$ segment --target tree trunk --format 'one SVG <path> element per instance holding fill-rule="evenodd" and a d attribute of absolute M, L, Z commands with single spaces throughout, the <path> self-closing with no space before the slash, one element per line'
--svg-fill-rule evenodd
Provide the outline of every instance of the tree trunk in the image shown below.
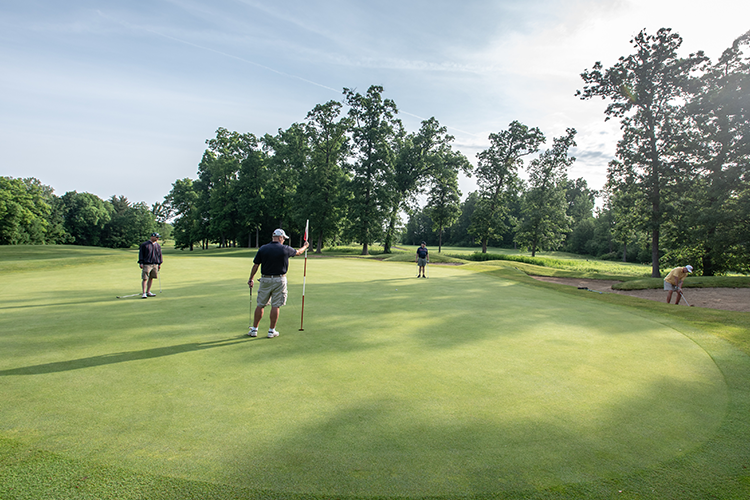
<path fill-rule="evenodd" d="M 363 243 L 363 246 L 361 255 L 369 255 L 368 247 L 368 243 L 364 242 L 366 243 Z"/>
<path fill-rule="evenodd" d="M 655 228 L 652 232 L 652 273 L 651 277 L 657 278 L 661 277 L 659 270 L 659 239 L 660 233 L 658 228 Z"/>

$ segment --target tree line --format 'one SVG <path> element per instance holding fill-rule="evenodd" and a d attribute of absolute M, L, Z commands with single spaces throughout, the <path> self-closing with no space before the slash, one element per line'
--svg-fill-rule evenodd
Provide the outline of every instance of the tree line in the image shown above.
<path fill-rule="evenodd" d="M 144 202 L 130 203 L 125 196 L 113 196 L 106 201 L 91 193 L 71 191 L 61 196 L 55 195 L 52 187 L 43 184 L 34 177 L 22 179 L 2 176 L 0 180 L 0 244 L 8 245 L 21 244 L 70 244 L 119 248 L 128 248 L 141 242 L 152 232 L 157 231 L 166 235 L 170 234 L 170 226 L 165 222 L 159 203 L 149 208 Z"/>
<path fill-rule="evenodd" d="M 540 182 L 539 173 L 530 173 L 530 189 L 507 189 L 503 208 L 510 224 L 499 224 L 492 243 L 499 246 L 518 245 L 534 250 L 536 236 L 529 236 L 528 228 L 543 220 L 552 230 L 540 246 L 548 251 L 558 249 L 605 258 L 651 263 L 653 277 L 660 277 L 660 267 L 691 263 L 698 272 L 707 276 L 732 272 L 750 273 L 750 81 L 749 32 L 737 38 L 715 63 L 699 51 L 682 58 L 676 53 L 684 40 L 670 29 L 660 29 L 654 36 L 642 31 L 631 40 L 635 53 L 621 57 L 617 63 L 607 69 L 599 62 L 581 74 L 585 86 L 575 94 L 582 99 L 600 98 L 608 101 L 604 119 L 619 119 L 622 132 L 614 159 L 608 164 L 606 185 L 599 194 L 588 189 L 582 180 L 570 181 L 559 175 L 557 194 Z M 450 245 L 471 244 L 471 228 L 493 197 L 480 183 L 480 192 L 470 194 L 461 207 L 459 222 L 445 234 Z M 408 223 L 406 239 L 411 244 L 423 239 L 437 243 L 431 232 L 433 225 L 428 212 L 417 212 Z M 589 214 L 586 201 L 600 196 L 604 205 L 593 215 Z M 562 214 L 566 203 L 565 215 L 570 216 L 567 234 Z M 557 205 L 557 218 L 548 210 Z"/>
<path fill-rule="evenodd" d="M 635 51 L 607 69 L 599 61 L 581 74 L 584 85 L 575 94 L 582 99 L 601 98 L 608 102 L 604 120 L 619 119 L 622 132 L 614 159 L 607 166 L 607 183 L 600 192 L 589 188 L 584 179 L 568 179 L 576 133 L 573 128 L 548 143 L 542 131 L 513 120 L 506 129 L 489 135 L 489 147 L 477 154 L 476 166 L 452 146 L 454 139 L 434 117 L 423 121 L 418 131 L 405 131 L 395 102 L 383 96 L 383 87 L 373 85 L 364 93 L 344 88 L 342 100 L 316 105 L 301 122 L 262 136 L 219 128 L 199 161 L 197 178 L 176 179 L 163 203 L 150 208 L 129 202 L 123 197 L 97 201 L 86 193 L 67 193 L 59 199 L 35 179 L 4 179 L 0 189 L 1 243 L 71 242 L 81 244 L 125 245 L 132 240 L 125 236 L 126 213 L 133 224 L 156 224 L 171 220 L 176 247 L 192 249 L 196 246 L 259 246 L 275 227 L 283 227 L 296 238 L 309 218 L 314 251 L 320 252 L 324 245 L 357 242 L 366 256 L 374 242 L 380 243 L 387 254 L 396 243 L 443 245 L 469 245 L 515 247 L 532 251 L 561 250 L 624 261 L 651 262 L 653 276 L 660 276 L 660 267 L 690 262 L 703 275 L 750 271 L 750 151 L 748 109 L 750 105 L 750 59 L 746 53 L 750 32 L 740 37 L 714 63 L 700 51 L 680 58 L 681 37 L 667 28 L 650 36 L 644 29 L 630 41 Z M 477 189 L 462 201 L 457 179 L 460 173 L 476 178 Z M 45 202 L 38 207 L 26 198 Z M 593 210 L 598 197 L 601 207 Z"/>

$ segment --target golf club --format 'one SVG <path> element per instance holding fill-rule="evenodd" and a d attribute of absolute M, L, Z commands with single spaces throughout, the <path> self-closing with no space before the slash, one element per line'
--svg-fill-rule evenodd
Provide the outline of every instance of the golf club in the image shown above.
<path fill-rule="evenodd" d="M 252 286 L 250 286 L 249 289 L 250 298 L 249 305 L 249 327 L 252 328 L 253 326 L 253 317 L 252 296 Z"/>
<path fill-rule="evenodd" d="M 689 307 L 693 307 L 687 300 L 683 293 L 681 289 L 679 291 L 680 295 L 685 302 Z"/>
<path fill-rule="evenodd" d="M 424 277 L 427 278 L 429 277 L 429 269 L 428 271 L 429 266 L 429 262 L 427 262 L 425 266 Z"/>
<path fill-rule="evenodd" d="M 420 277 L 420 274 L 419 265 L 417 262 L 417 277 Z"/>

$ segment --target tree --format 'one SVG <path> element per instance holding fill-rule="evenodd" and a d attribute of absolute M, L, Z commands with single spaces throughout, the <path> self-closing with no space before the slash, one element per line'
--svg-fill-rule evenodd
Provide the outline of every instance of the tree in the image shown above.
<path fill-rule="evenodd" d="M 34 178 L 22 179 L 0 176 L 0 244 L 33 244 L 44 243 L 48 223 L 47 218 L 51 212 L 51 208 L 46 199 L 43 187 L 39 181 Z"/>
<path fill-rule="evenodd" d="M 584 99 L 598 97 L 611 100 L 605 111 L 606 119 L 619 118 L 624 137 L 618 142 L 616 155 L 623 163 L 632 168 L 636 176 L 639 195 L 648 201 L 649 210 L 644 216 L 651 234 L 652 276 L 659 277 L 660 232 L 664 219 L 664 196 L 679 174 L 675 151 L 679 145 L 680 125 L 677 115 L 679 108 L 688 96 L 691 74 L 705 58 L 702 53 L 692 54 L 686 58 L 677 57 L 677 51 L 682 43 L 682 38 L 671 30 L 662 28 L 654 35 L 649 35 L 643 30 L 631 41 L 637 52 L 626 57 L 621 57 L 618 63 L 603 72 L 601 62 L 596 62 L 591 71 L 587 70 L 580 74 L 586 85 L 575 94 Z"/>
<path fill-rule="evenodd" d="M 552 148 L 545 151 L 531 162 L 528 170 L 530 188 L 524 195 L 522 203 L 522 218 L 517 231 L 516 240 L 521 246 L 531 248 L 532 258 L 538 249 L 557 250 L 564 240 L 566 234 L 570 229 L 571 217 L 567 215 L 568 204 L 566 198 L 567 170 L 576 159 L 568 155 L 569 149 L 575 146 L 576 129 L 568 128 L 565 136 L 554 139 Z"/>
<path fill-rule="evenodd" d="M 154 215 L 144 202 L 131 204 L 125 196 L 112 196 L 108 202 L 112 208 L 109 220 L 102 229 L 100 245 L 115 248 L 129 248 L 140 243 L 149 235 L 156 230 L 156 223 Z"/>
<path fill-rule="evenodd" d="M 174 231 L 175 247 L 179 249 L 189 248 L 192 252 L 194 243 L 200 241 L 201 237 L 199 230 L 200 221 L 197 209 L 198 195 L 194 188 L 193 180 L 189 178 L 184 178 L 173 183 L 171 191 L 165 198 L 165 205 L 168 206 L 169 213 L 175 217 L 173 225 Z"/>
<path fill-rule="evenodd" d="M 287 232 L 292 232 L 291 227 L 304 227 L 304 220 L 300 221 L 301 214 L 295 204 L 300 175 L 307 165 L 309 156 L 309 145 L 304 124 L 295 123 L 285 130 L 279 129 L 276 137 L 266 134 L 262 139 L 267 165 L 267 184 L 263 197 L 267 212 L 266 216 L 274 221 L 276 227 L 287 228 Z"/>
<path fill-rule="evenodd" d="M 352 235 L 362 246 L 362 255 L 369 255 L 369 245 L 382 236 L 384 223 L 392 204 L 393 195 L 387 181 L 392 180 L 395 160 L 393 145 L 396 129 L 400 127 L 400 122 L 395 117 L 398 111 L 393 100 L 382 98 L 383 86 L 371 86 L 364 96 L 349 89 L 344 89 L 346 103 L 350 108 L 348 114 L 351 124 L 353 162 L 350 168 L 352 177 L 349 186 L 351 196 L 348 217 Z"/>
<path fill-rule="evenodd" d="M 476 171 L 479 199 L 468 231 L 482 243 L 482 252 L 486 253 L 488 240 L 499 236 L 507 228 L 508 198 L 517 185 L 517 172 L 522 163 L 522 157 L 537 152 L 540 145 L 545 142 L 545 137 L 538 128 L 531 129 L 517 121 L 512 121 L 507 130 L 489 136 L 491 147 L 477 154 L 479 162 Z"/>
<path fill-rule="evenodd" d="M 458 171 L 468 172 L 472 168 L 465 156 L 459 152 L 452 151 L 448 148 L 444 148 L 441 155 L 435 157 L 436 163 L 433 168 L 430 183 L 430 188 L 425 213 L 432 219 L 433 229 L 438 235 L 438 253 L 441 253 L 444 229 L 457 221 L 461 213 L 460 204 L 461 193 L 458 186 Z"/>
<path fill-rule="evenodd" d="M 316 106 L 307 115 L 307 132 L 310 142 L 310 161 L 304 168 L 298 191 L 300 197 L 298 204 L 302 213 L 310 222 L 310 237 L 315 243 L 316 253 L 321 253 L 325 240 L 332 240 L 338 235 L 346 209 L 345 188 L 347 179 L 343 166 L 349 147 L 347 133 L 349 122 L 347 118 L 339 118 L 341 112 L 342 104 L 336 101 L 330 101 L 325 104 Z"/>
<path fill-rule="evenodd" d="M 113 208 L 111 204 L 90 193 L 84 192 L 69 191 L 62 196 L 63 206 L 64 226 L 67 233 L 72 237 L 72 244 L 88 246 L 99 246 L 102 242 L 103 231 L 104 227 L 111 219 Z"/>
<path fill-rule="evenodd" d="M 595 222 L 594 217 L 595 200 L 598 194 L 596 190 L 589 189 L 586 180 L 582 178 L 568 180 L 566 187 L 566 198 L 568 206 L 566 212 L 571 219 L 572 231 L 566 237 L 565 248 L 568 252 L 583 254 L 596 254 L 589 243 L 594 239 Z"/>
<path fill-rule="evenodd" d="M 390 211 L 384 244 L 384 253 L 390 253 L 393 237 L 395 233 L 399 212 L 403 211 L 408 212 L 412 210 L 417 194 L 423 193 L 435 175 L 446 175 L 439 171 L 445 166 L 444 157 L 450 150 L 449 143 L 454 140 L 453 136 L 447 135 L 447 127 L 442 127 L 436 119 L 433 117 L 421 123 L 420 130 L 416 133 L 405 135 L 398 133 L 396 142 L 398 150 L 394 167 L 393 178 L 388 184 L 391 188 L 391 202 Z M 468 172 L 471 165 L 467 162 L 461 166 Z"/>
<path fill-rule="evenodd" d="M 242 163 L 257 149 L 257 140 L 254 135 L 231 132 L 223 128 L 218 128 L 215 138 L 206 141 L 209 147 L 204 153 L 198 172 L 199 180 L 194 187 L 199 194 L 197 206 L 202 224 L 200 229 L 205 233 L 202 237 L 207 237 L 213 241 L 218 241 L 222 247 L 234 244 L 246 227 L 238 206 L 239 196 L 239 186 L 238 181 Z"/>
<path fill-rule="evenodd" d="M 750 45 L 750 31 L 736 39 L 715 64 L 707 64 L 701 78 L 696 81 L 695 96 L 684 108 L 683 118 L 690 126 L 682 150 L 693 174 L 681 180 L 687 181 L 680 186 L 681 196 L 680 210 L 670 229 L 673 234 L 671 260 L 689 258 L 703 275 L 711 276 L 736 269 L 748 258 L 747 244 L 735 229 L 743 214 L 737 211 L 739 195 L 748 186 L 750 170 L 750 55 L 743 53 Z"/>

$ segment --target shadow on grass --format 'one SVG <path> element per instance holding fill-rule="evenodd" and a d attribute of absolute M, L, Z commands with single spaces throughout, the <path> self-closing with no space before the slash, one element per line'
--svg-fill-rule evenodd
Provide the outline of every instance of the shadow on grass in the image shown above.
<path fill-rule="evenodd" d="M 189 343 L 171 346 L 95 356 L 66 361 L 42 364 L 33 366 L 4 370 L 0 370 L 0 376 L 25 375 L 35 375 L 69 371 L 86 368 L 121 363 L 131 361 L 156 358 L 189 352 L 228 346 L 257 339 L 244 336 L 240 338 L 230 338 L 216 341 Z"/>

